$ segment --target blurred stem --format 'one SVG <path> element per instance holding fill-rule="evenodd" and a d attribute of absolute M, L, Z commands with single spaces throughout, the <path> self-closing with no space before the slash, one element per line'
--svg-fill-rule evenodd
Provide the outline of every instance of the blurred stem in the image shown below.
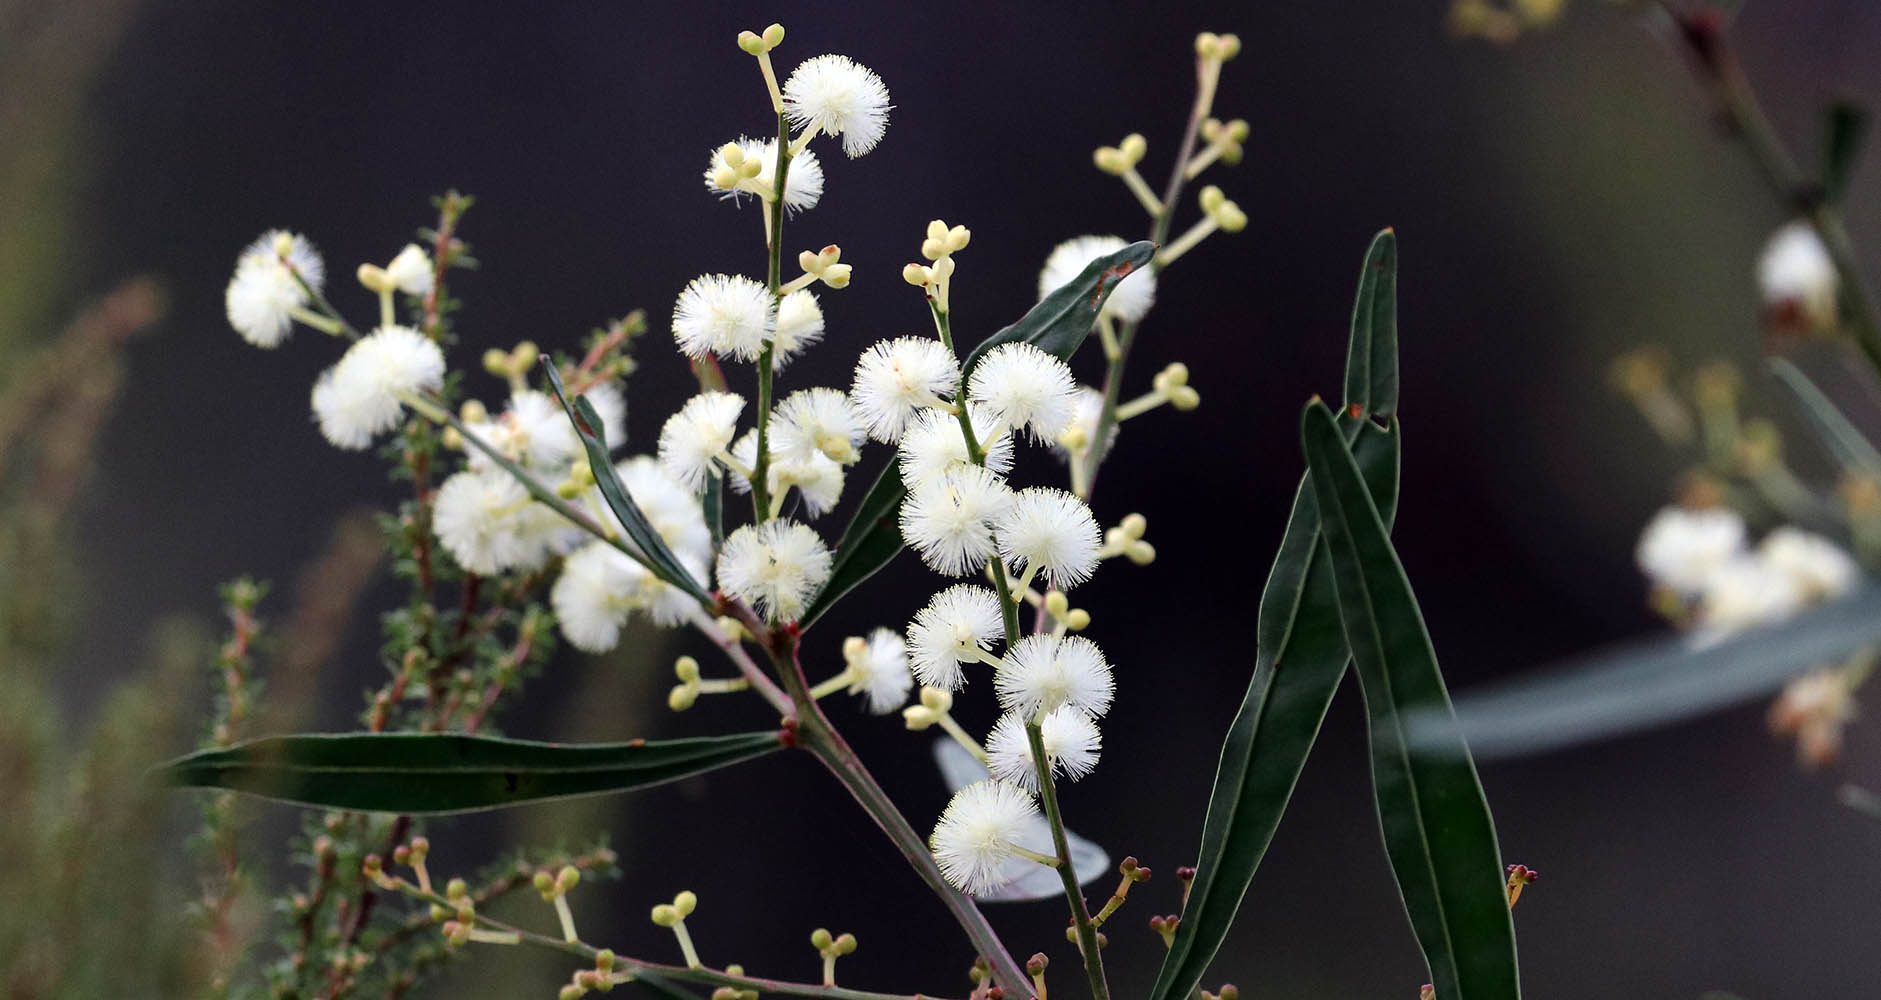
<path fill-rule="evenodd" d="M 1055 866 L 1076 928 L 1078 944 L 1083 957 L 1085 971 L 1094 1000 L 1108 1000 L 1109 994 L 1095 927 L 1079 887 L 1057 798 L 1050 763 L 1043 744 L 1040 720 L 1027 720 L 1025 727 L 1030 750 L 1039 784 L 1041 802 L 1052 833 L 1054 849 L 1059 863 Z"/>
<path fill-rule="evenodd" d="M 767 213 L 767 287 L 772 297 L 774 311 L 780 309 L 783 295 L 781 289 L 782 228 L 788 170 L 793 157 L 787 120 L 780 110 L 777 117 L 777 159 L 772 196 L 764 207 Z M 775 339 L 766 342 L 757 362 L 758 392 L 757 408 L 756 457 L 751 481 L 755 520 L 761 523 L 773 517 L 769 493 L 768 472 L 770 464 L 768 429 L 773 393 Z"/>
<path fill-rule="evenodd" d="M 1708 6 L 1684 12 L 1662 3 L 1662 7 L 1677 25 L 1702 82 L 1707 86 L 1731 130 L 1741 139 L 1756 168 L 1784 207 L 1807 218 L 1827 249 L 1837 271 L 1844 311 L 1857 344 L 1877 373 L 1881 373 L 1881 325 L 1841 214 L 1827 199 L 1819 183 L 1805 176 L 1771 125 L 1725 35 L 1723 13 Z"/>
<path fill-rule="evenodd" d="M 1117 330 L 1114 348 L 1106 341 L 1107 369 L 1100 412 L 1082 461 L 1073 464 L 1072 488 L 1075 494 L 1087 500 L 1093 492 L 1098 471 L 1106 456 L 1109 435 L 1118 422 L 1117 410 L 1121 397 L 1126 364 L 1140 324 L 1129 320 Z M 1201 124 L 1210 114 L 1222 63 L 1198 55 L 1196 60 L 1197 92 L 1161 201 L 1161 211 L 1154 216 L 1149 239 L 1160 248 L 1167 242 L 1177 204 L 1187 179 L 1185 168 L 1194 154 Z M 1163 267 L 1158 254 L 1148 265 L 1154 273 Z"/>

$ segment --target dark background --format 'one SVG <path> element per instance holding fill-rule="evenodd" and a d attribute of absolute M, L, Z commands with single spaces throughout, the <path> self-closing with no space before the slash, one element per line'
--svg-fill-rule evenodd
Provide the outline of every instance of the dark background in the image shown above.
<path fill-rule="evenodd" d="M 789 248 L 841 243 L 856 284 L 823 297 L 830 333 L 784 383 L 846 385 L 854 355 L 875 339 L 927 327 L 923 307 L 897 275 L 932 217 L 973 228 L 954 291 L 956 329 L 970 342 L 1023 312 L 1048 249 L 1083 231 L 1140 235 L 1146 220 L 1120 184 L 1090 167 L 1089 150 L 1141 130 L 1151 146 L 1143 171 L 1159 188 L 1190 100 L 1193 32 L 1236 30 L 1246 47 L 1224 74 L 1216 113 L 1252 123 L 1246 163 L 1210 174 L 1251 217 L 1245 233 L 1214 237 L 1167 273 L 1135 358 L 1133 390 L 1168 359 L 1188 362 L 1203 408 L 1131 421 L 1094 500 L 1103 523 L 1141 510 L 1162 558 L 1146 569 L 1117 564 L 1079 592 L 1122 685 L 1098 774 L 1063 793 L 1072 828 L 1159 871 L 1111 925 L 1110 976 L 1120 998 L 1147 990 L 1162 950 L 1142 921 L 1176 908 L 1175 866 L 1192 860 L 1217 748 L 1251 665 L 1251 613 L 1299 473 L 1297 411 L 1312 392 L 1336 393 L 1351 293 L 1365 241 L 1386 224 L 1400 234 L 1406 454 L 1398 543 L 1456 691 L 1656 629 L 1630 556 L 1636 533 L 1683 467 L 1604 386 L 1607 360 L 1641 341 L 1665 342 L 1685 364 L 1720 355 L 1751 365 L 1759 345 L 1751 261 L 1780 215 L 1738 148 L 1717 133 L 1680 57 L 1641 16 L 1575 2 L 1560 25 L 1503 48 L 1446 36 L 1442 4 L 872 5 L 766 4 L 415 5 L 170 2 L 142 10 L 85 101 L 79 249 L 62 270 L 72 305 L 130 273 L 156 273 L 172 297 L 161 335 L 140 344 L 81 519 L 85 591 L 65 685 L 76 712 L 126 672 L 153 621 L 177 610 L 212 616 L 215 583 L 246 572 L 287 582 L 348 508 L 397 502 L 375 459 L 326 447 L 308 418 L 306 391 L 335 345 L 304 330 L 280 352 L 255 352 L 226 328 L 220 297 L 237 250 L 269 226 L 306 231 L 325 252 L 341 310 L 369 319 L 373 301 L 349 279 L 356 262 L 387 260 L 431 214 L 426 197 L 452 185 L 479 198 L 462 228 L 483 266 L 453 286 L 465 301 L 455 365 L 525 338 L 566 349 L 607 318 L 644 306 L 653 321 L 631 389 L 630 445 L 643 450 L 692 383 L 663 329 L 674 295 L 697 272 L 762 270 L 757 211 L 715 203 L 698 181 L 709 148 L 769 126 L 759 76 L 732 36 L 778 19 L 789 28 L 779 72 L 820 51 L 847 53 L 882 73 L 896 105 L 883 145 L 855 162 L 824 146 L 825 200 L 787 226 Z M 1828 775 L 1800 775 L 1754 705 L 1654 733 L 1481 769 L 1508 856 L 1545 874 L 1515 912 L 1529 996 L 1690 997 L 1715 988 L 1757 998 L 1875 996 L 1881 969 L 1863 955 L 1881 921 L 1879 826 L 1834 804 L 1837 780 L 1877 781 L 1874 734 L 1858 724 L 1845 762 Z M 970 954 L 956 930 L 836 785 L 805 759 L 781 757 L 669 790 L 438 828 L 433 870 L 472 867 L 501 839 L 614 828 L 626 878 L 576 894 L 585 936 L 634 955 L 678 958 L 645 909 L 687 886 L 704 901 L 689 925 L 708 963 L 742 960 L 757 974 L 813 977 L 812 926 L 857 932 L 863 949 L 841 963 L 846 985 L 959 995 Z M 1356 690 L 1347 685 L 1211 980 L 1272 997 L 1411 997 L 1425 975 L 1385 866 L 1370 800 Z M 1812 151 L 1817 107 L 1829 96 L 1881 97 L 1881 10 L 1861 3 L 1751 3 L 1733 33 L 1785 136 Z M 638 649 L 595 664 L 562 655 L 504 730 L 539 738 L 702 733 L 765 721 L 758 706 L 711 698 L 681 717 L 661 708 L 671 656 L 704 644 L 643 631 Z M 919 737 L 843 705 L 835 713 L 920 830 L 946 798 Z M 847 603 L 810 637 L 811 674 L 836 670 L 841 636 L 906 620 L 937 581 L 906 559 L 873 597 Z M 364 621 L 321 680 L 323 728 L 345 728 L 378 671 L 376 630 Z M 1014 952 L 1052 954 L 1054 989 L 1080 990 L 1056 901 L 996 908 Z M 1855 178 L 1851 222 L 1858 245 L 1881 245 L 1872 161 Z M 450 988 L 470 991 L 512 956 L 476 953 Z M 568 970 L 553 961 L 512 988 L 547 996 Z M 974 729 L 992 721 L 984 686 L 960 710 Z M 1752 408 L 1780 413 L 1782 397 L 1753 377 Z M 474 373 L 470 391 L 497 404 L 501 384 Z M 400 599 L 382 576 L 370 606 Z"/>

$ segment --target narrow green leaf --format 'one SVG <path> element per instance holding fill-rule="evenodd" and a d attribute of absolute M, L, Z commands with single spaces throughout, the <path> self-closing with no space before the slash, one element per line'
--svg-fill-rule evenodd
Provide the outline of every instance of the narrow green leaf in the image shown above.
<path fill-rule="evenodd" d="M 722 548 L 724 539 L 723 514 L 723 488 L 724 476 L 722 472 L 714 471 L 709 477 L 702 501 L 702 511 L 712 539 L 712 549 L 715 553 Z"/>
<path fill-rule="evenodd" d="M 604 435 L 603 422 L 585 397 L 577 396 L 570 402 L 554 363 L 545 359 L 543 366 L 555 395 L 568 415 L 581 441 L 600 492 L 634 546 L 645 555 L 652 571 L 667 583 L 677 587 L 701 602 L 708 602 L 712 599 L 680 562 L 631 497 L 615 471 Z"/>
<path fill-rule="evenodd" d="M 1182 1000 L 1194 992 L 1223 943 L 1282 816 L 1350 659 L 1327 561 L 1319 551 L 1319 516 L 1311 482 L 1303 476 L 1289 520 L 1259 605 L 1255 669 L 1242 704 L 1228 731 L 1211 795 L 1194 877 L 1178 930 L 1151 994 L 1151 1000 Z M 1395 511 L 1399 478 L 1400 435 L 1395 425 L 1387 430 L 1363 419 L 1345 421 L 1354 454 L 1377 504 L 1389 519 Z"/>
<path fill-rule="evenodd" d="M 291 735 L 250 740 L 228 748 L 195 752 L 161 766 L 157 771 L 168 784 L 181 787 L 222 788 L 316 807 L 417 814 L 469 812 L 555 798 L 644 788 L 762 756 L 785 746 L 780 732 L 758 732 L 714 737 L 599 744 L 559 744 L 450 733 L 364 733 Z"/>
<path fill-rule="evenodd" d="M 1068 362 L 1094 327 L 1104 302 L 1119 283 L 1137 269 L 1148 265 L 1155 252 L 1155 245 L 1147 241 L 1139 241 L 1089 263 L 1074 280 L 1049 293 L 1016 322 L 997 331 L 974 348 L 963 362 L 962 372 L 969 375 L 980 359 L 995 346 L 1016 341 L 1028 342 Z"/>
<path fill-rule="evenodd" d="M 1507 905 L 1499 847 L 1485 796 L 1453 713 L 1433 649 L 1412 590 L 1377 509 L 1330 410 L 1316 400 L 1303 413 L 1302 434 L 1346 638 L 1358 674 L 1369 720 L 1374 786 L 1385 843 L 1412 927 L 1424 952 L 1438 997 L 1444 1000 L 1516 1000 L 1520 994 L 1513 927 Z M 1427 728 L 1426 745 L 1447 745 L 1441 753 L 1413 753 L 1406 722 L 1416 712 Z"/>
<path fill-rule="evenodd" d="M 887 565 L 902 549 L 903 541 L 898 522 L 898 508 L 905 492 L 897 460 L 892 456 L 861 502 L 838 543 L 833 558 L 830 578 L 799 619 L 799 628 L 807 628 L 831 606 L 863 581 Z"/>
<path fill-rule="evenodd" d="M 1881 478 L 1881 457 L 1872 444 L 1820 390 L 1804 372 L 1784 357 L 1772 357 L 1767 361 L 1771 370 L 1797 398 L 1802 408 L 1824 445 L 1837 461 L 1850 470 L 1858 470 Z"/>
<path fill-rule="evenodd" d="M 1068 362 L 1089 334 L 1104 303 L 1119 282 L 1139 267 L 1146 266 L 1154 253 L 1154 243 L 1140 241 L 1090 263 L 1077 278 L 1045 296 L 1019 320 L 988 337 L 969 354 L 961 370 L 966 374 L 995 345 L 1024 340 Z M 799 626 L 806 628 L 833 604 L 888 563 L 904 547 L 896 515 L 905 491 L 896 462 L 892 458 L 866 495 L 837 545 L 830 579 L 801 617 Z"/>
<path fill-rule="evenodd" d="M 1866 137 L 1869 123 L 1869 114 L 1866 108 L 1852 101 L 1838 100 L 1831 103 L 1824 111 L 1822 186 L 1824 199 L 1831 204 L 1839 204 L 1843 199 Z"/>
<path fill-rule="evenodd" d="M 1454 715 L 1478 760 L 1509 758 L 1545 752 L 1665 724 L 1769 695 L 1793 678 L 1830 663 L 1842 662 L 1881 641 L 1881 589 L 1870 582 L 1838 601 L 1800 613 L 1783 623 L 1748 631 L 1711 646 L 1695 647 L 1691 635 L 1679 634 L 1627 645 L 1458 696 Z M 1450 721 L 1441 715 L 1429 719 L 1419 712 L 1409 719 L 1413 750 L 1434 754 L 1446 752 Z"/>
<path fill-rule="evenodd" d="M 1396 298 L 1397 280 L 1397 250 L 1394 230 L 1387 228 L 1374 236 L 1363 263 L 1353 312 L 1346 368 L 1344 411 L 1379 418 L 1395 415 L 1398 406 L 1399 378 Z"/>

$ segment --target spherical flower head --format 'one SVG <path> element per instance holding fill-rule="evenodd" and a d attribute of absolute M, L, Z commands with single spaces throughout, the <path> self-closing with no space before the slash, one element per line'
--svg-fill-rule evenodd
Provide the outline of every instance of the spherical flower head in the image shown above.
<path fill-rule="evenodd" d="M 952 468 L 973 464 L 957 416 L 943 410 L 925 409 L 914 413 L 905 427 L 898 446 L 898 460 L 904 484 L 911 490 L 936 480 Z M 1003 475 L 1010 471 L 1013 463 L 1013 444 L 1010 434 L 993 435 L 998 421 L 983 407 L 968 403 L 968 416 L 977 442 L 983 450 L 986 468 Z"/>
<path fill-rule="evenodd" d="M 1027 427 L 1036 440 L 1053 441 L 1070 426 L 1076 415 L 1078 384 L 1066 363 L 1027 342 L 1013 342 L 994 347 L 974 367 L 969 379 L 968 393 L 971 400 L 986 408 L 1005 428 Z"/>
<path fill-rule="evenodd" d="M 1659 510 L 1644 529 L 1636 549 L 1636 562 L 1653 584 L 1684 595 L 1691 595 L 1703 590 L 1711 574 L 1743 551 L 1746 531 L 1742 518 L 1727 508 L 1690 508 L 1671 506 Z"/>
<path fill-rule="evenodd" d="M 987 588 L 960 583 L 939 593 L 916 615 L 907 632 L 911 668 L 921 685 L 955 691 L 964 686 L 963 662 L 977 662 L 992 643 L 1004 635 L 1002 612 L 997 597 Z"/>
<path fill-rule="evenodd" d="M 232 327 L 248 342 L 263 349 L 277 347 L 291 332 L 294 311 L 309 304 L 308 287 L 317 292 L 324 286 L 324 261 L 311 243 L 302 236 L 275 229 L 264 234 L 242 252 L 225 293 L 225 312 Z M 288 244 L 287 263 L 283 263 L 277 246 L 284 241 Z M 294 270 L 299 272 L 302 281 L 295 281 Z"/>
<path fill-rule="evenodd" d="M 540 503 L 532 501 L 523 486 L 507 473 L 462 471 L 443 481 L 434 498 L 432 521 L 434 533 L 446 551 L 464 570 L 487 576 L 513 569 L 534 569 L 547 560 L 553 538 L 561 526 L 559 515 Z"/>
<path fill-rule="evenodd" d="M 1000 868 L 1017 853 L 1012 848 L 1017 839 L 1025 835 L 1038 810 L 1031 795 L 1017 786 L 993 779 L 970 784 L 956 793 L 940 817 L 930 838 L 930 847 L 945 879 L 965 892 L 977 894 L 992 890 L 1004 882 Z"/>
<path fill-rule="evenodd" d="M 1860 568 L 1850 556 L 1827 538 L 1788 525 L 1771 531 L 1759 545 L 1759 555 L 1772 568 L 1790 575 L 1802 590 L 1806 601 L 1813 603 L 1834 599 L 1845 595 L 1860 578 Z"/>
<path fill-rule="evenodd" d="M 809 526 L 783 519 L 774 519 L 757 526 L 743 526 L 726 539 L 717 562 L 717 579 L 722 590 L 753 605 L 759 614 L 774 622 L 794 620 L 829 577 L 832 556 L 820 537 Z"/>
<path fill-rule="evenodd" d="M 512 445 L 517 449 L 519 461 L 532 469 L 561 471 L 566 469 L 583 450 L 573 424 L 559 402 L 540 390 L 526 389 L 512 394 L 504 419 L 511 425 Z"/>
<path fill-rule="evenodd" d="M 955 577 L 981 570 L 997 551 L 991 524 L 1006 514 L 1015 496 L 1000 476 L 980 466 L 961 464 L 953 467 L 934 480 L 910 490 L 900 509 L 900 525 L 903 537 L 936 572 Z"/>
<path fill-rule="evenodd" d="M 606 653 L 618 644 L 622 627 L 635 607 L 643 584 L 651 575 L 639 564 L 606 542 L 593 541 L 576 550 L 564 560 L 562 570 L 551 590 L 551 604 L 563 634 L 574 647 L 590 653 Z"/>
<path fill-rule="evenodd" d="M 773 497 L 780 497 L 794 488 L 803 502 L 805 512 L 812 520 L 835 506 L 839 499 L 845 482 L 844 468 L 815 451 L 800 459 L 774 452 L 768 470 L 767 487 Z M 729 452 L 736 462 L 746 468 L 753 468 L 756 460 L 756 432 L 754 427 L 741 436 Z M 734 490 L 741 495 L 751 492 L 751 484 L 745 476 L 736 471 L 728 471 L 728 478 Z"/>
<path fill-rule="evenodd" d="M 869 152 L 883 137 L 890 108 L 888 92 L 878 74 L 845 56 L 827 53 L 805 61 L 795 69 L 782 88 L 786 116 L 795 128 L 813 127 L 824 134 L 842 137 L 844 153 L 852 159 Z"/>
<path fill-rule="evenodd" d="M 1070 426 L 1052 442 L 1053 453 L 1060 461 L 1069 461 L 1074 448 L 1081 454 L 1095 435 L 1104 402 L 1104 394 L 1098 389 L 1088 386 L 1079 386 L 1075 402 L 1075 412 Z M 1121 425 L 1113 420 L 1103 448 L 1106 455 L 1114 445 Z"/>
<path fill-rule="evenodd" d="M 1084 713 L 1068 707 L 1062 707 L 1046 716 L 1041 726 L 1041 741 L 1053 771 L 1076 781 L 1095 769 L 1101 750 L 1101 735 L 1094 721 Z M 1017 784 L 1032 793 L 1038 790 L 1038 776 L 1025 726 L 1025 716 L 1007 712 L 997 723 L 987 739 L 988 769 L 996 779 Z"/>
<path fill-rule="evenodd" d="M 846 663 L 853 676 L 848 691 L 865 697 L 870 711 L 879 715 L 892 712 L 905 703 L 913 683 L 908 661 L 907 648 L 902 636 L 891 629 L 877 628 L 870 634 L 861 650 L 861 654 Z"/>
<path fill-rule="evenodd" d="M 942 393 L 951 394 L 959 382 L 960 373 L 957 358 L 936 340 L 906 336 L 872 345 L 859 359 L 850 394 L 867 424 L 870 436 L 883 443 L 896 443 L 910 419 L 923 408 L 943 406 Z"/>
<path fill-rule="evenodd" d="M 1796 577 L 1754 554 L 1743 554 L 1729 560 L 1711 573 L 1700 596 L 1697 619 L 1707 641 L 1714 641 L 1748 628 L 1777 623 L 1790 617 L 1805 605 L 1805 592 Z"/>
<path fill-rule="evenodd" d="M 852 464 L 860 459 L 859 448 L 867 438 L 867 429 L 857 408 L 846 394 L 836 389 L 820 387 L 794 392 L 778 405 L 771 424 L 773 454 L 792 461 L 808 461 L 811 456 L 818 455 L 840 464 Z"/>
<path fill-rule="evenodd" d="M 765 285 L 748 277 L 722 274 L 708 274 L 696 278 L 682 291 L 675 305 L 672 330 L 680 351 L 697 359 L 709 354 L 751 361 L 758 358 L 774 331 L 774 300 Z"/>
<path fill-rule="evenodd" d="M 1067 707 L 1097 719 L 1107 711 L 1115 691 L 1112 671 L 1096 644 L 1080 636 L 1056 637 L 1045 633 L 1025 638 L 1008 650 L 995 674 L 995 685 L 1003 708 L 1031 719 Z"/>
<path fill-rule="evenodd" d="M 712 553 L 711 533 L 705 521 L 699 496 L 689 491 L 665 472 L 654 457 L 632 456 L 615 464 L 616 475 L 654 530 L 676 554 L 709 560 Z M 596 503 L 605 509 L 596 491 Z"/>
<path fill-rule="evenodd" d="M 786 294 L 779 304 L 773 339 L 773 372 L 781 371 L 787 363 L 822 339 L 825 331 L 824 317 L 816 297 L 806 288 Z"/>
<path fill-rule="evenodd" d="M 415 330 L 401 326 L 380 327 L 353 344 L 339 361 L 320 375 L 312 392 L 312 407 L 324 436 L 337 447 L 353 450 L 365 449 L 375 436 L 396 426 L 401 418 L 404 395 L 441 388 L 446 364 L 438 345 Z"/>
<path fill-rule="evenodd" d="M 721 170 L 731 168 L 724 156 L 722 145 L 712 150 L 703 180 L 708 191 L 738 203 L 746 194 L 769 198 L 774 191 L 777 144 L 775 139 L 759 140 L 741 136 L 736 142 L 745 162 L 755 161 L 762 166 L 754 177 L 743 178 L 731 188 L 719 188 L 717 180 Z M 815 207 L 823 193 L 825 181 L 823 169 L 813 150 L 805 148 L 792 157 L 785 184 L 784 203 L 786 209 L 793 213 Z"/>
<path fill-rule="evenodd" d="M 385 268 L 387 276 L 400 291 L 407 295 L 420 297 L 429 295 L 433 288 L 435 274 L 431 259 L 418 244 L 407 244 Z"/>
<path fill-rule="evenodd" d="M 712 470 L 714 459 L 724 452 L 735 436 L 737 421 L 744 405 L 744 399 L 734 393 L 707 392 L 692 397 L 663 425 L 658 444 L 659 463 L 668 476 L 695 494 L 703 489 Z"/>
<path fill-rule="evenodd" d="M 1794 313 L 1794 320 L 1807 328 L 1828 328 L 1835 323 L 1838 275 L 1830 255 L 1812 225 L 1805 220 L 1795 220 L 1781 227 L 1771 236 L 1757 263 L 1757 280 L 1766 306 L 1773 314 Z"/>
<path fill-rule="evenodd" d="M 1129 244 L 1119 236 L 1084 235 L 1061 243 L 1049 255 L 1039 276 L 1038 293 L 1040 299 L 1076 279 L 1091 262 L 1125 248 Z M 1115 285 L 1100 312 L 1118 322 L 1133 323 L 1141 321 L 1153 304 L 1156 290 L 1156 274 L 1146 267 L 1137 269 Z"/>
<path fill-rule="evenodd" d="M 1072 493 L 1054 488 L 1036 487 L 1020 491 L 1002 517 L 994 524 L 1000 552 L 1012 571 L 1043 575 L 1053 589 L 1065 590 L 1088 579 L 1097 567 L 1102 534 L 1087 504 Z"/>

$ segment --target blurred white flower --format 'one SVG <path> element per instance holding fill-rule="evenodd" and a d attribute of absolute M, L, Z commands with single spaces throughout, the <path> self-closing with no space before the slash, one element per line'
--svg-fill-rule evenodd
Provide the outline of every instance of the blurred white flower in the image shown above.
<path fill-rule="evenodd" d="M 1805 220 L 1795 220 L 1779 228 L 1768 240 L 1757 263 L 1757 278 L 1766 308 L 1780 322 L 1816 329 L 1835 326 L 1838 276 L 1830 255 L 1812 225 Z"/>
<path fill-rule="evenodd" d="M 1658 511 L 1644 529 L 1636 549 L 1636 563 L 1654 584 L 1684 595 L 1691 595 L 1703 590 L 1711 574 L 1744 550 L 1746 529 L 1742 518 L 1727 508 L 1691 508 L 1669 506 Z"/>
<path fill-rule="evenodd" d="M 407 244 L 385 268 L 386 275 L 399 290 L 410 296 L 426 296 L 432 291 L 435 275 L 431 260 L 424 250 L 416 244 Z"/>
<path fill-rule="evenodd" d="M 519 481 L 504 472 L 482 473 L 467 470 L 448 477 L 438 489 L 434 499 L 432 521 L 435 534 L 446 551 L 466 571 L 488 576 L 512 569 L 533 569 L 545 563 L 550 553 L 550 545 L 562 524 L 559 514 L 532 499 Z"/>
<path fill-rule="evenodd" d="M 1824 537 L 1789 526 L 1782 526 L 1766 535 L 1759 547 L 1759 555 L 1770 566 L 1791 576 L 1802 590 L 1805 602 L 1814 603 L 1835 599 L 1847 593 L 1859 579 L 1860 571 L 1854 560 L 1838 546 Z"/>
<path fill-rule="evenodd" d="M 1041 300 L 1051 292 L 1075 280 L 1092 261 L 1123 249 L 1130 244 L 1120 237 L 1112 236 L 1085 235 L 1060 243 L 1049 255 L 1039 275 L 1038 296 Z M 1137 269 L 1117 284 L 1100 312 L 1119 322 L 1139 322 L 1153 305 L 1156 289 L 1156 274 L 1146 267 Z"/>
<path fill-rule="evenodd" d="M 695 494 L 703 489 L 712 470 L 714 460 L 724 454 L 736 434 L 736 424 L 745 400 L 734 393 L 707 392 L 692 396 L 663 426 L 658 442 L 659 463 L 668 476 Z"/>
<path fill-rule="evenodd" d="M 309 305 L 308 291 L 294 278 L 294 270 L 314 293 L 324 288 L 324 263 L 319 253 L 304 236 L 274 229 L 262 235 L 242 252 L 225 293 L 225 310 L 229 323 L 245 340 L 259 348 L 276 348 L 291 332 L 294 311 Z M 287 265 L 282 262 L 281 249 L 286 249 Z"/>
<path fill-rule="evenodd" d="M 337 447 L 353 450 L 365 449 L 375 436 L 396 426 L 404 409 L 401 397 L 413 393 L 441 388 L 446 363 L 437 344 L 409 327 L 385 326 L 374 331 L 353 344 L 338 362 L 320 375 L 312 390 L 311 405 L 324 436 Z"/>
<path fill-rule="evenodd" d="M 845 644 L 845 660 L 851 678 L 848 688 L 849 693 L 864 696 L 871 712 L 879 715 L 893 712 L 906 701 L 913 682 L 909 666 L 906 644 L 902 636 L 891 629 L 877 628 L 864 640 L 857 636 Z"/>

